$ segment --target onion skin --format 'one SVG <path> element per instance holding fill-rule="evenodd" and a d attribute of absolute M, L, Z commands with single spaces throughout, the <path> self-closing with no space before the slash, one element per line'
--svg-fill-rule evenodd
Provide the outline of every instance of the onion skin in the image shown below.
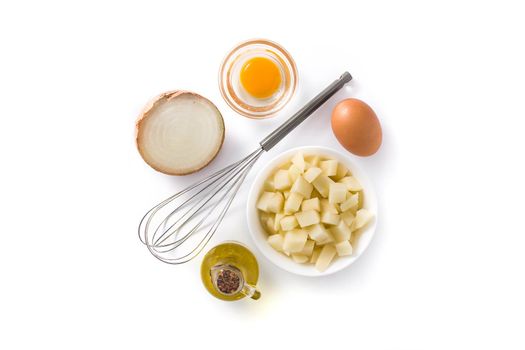
<path fill-rule="evenodd" d="M 139 116 L 136 122 L 135 133 L 135 140 L 137 148 L 141 156 L 146 163 L 155 170 L 168 175 L 182 176 L 194 173 L 204 168 L 215 159 L 221 148 L 224 142 L 225 129 L 224 122 L 222 115 L 215 105 L 209 100 L 201 95 L 191 91 L 183 90 L 175 90 L 162 93 L 157 96 L 148 102 Z M 154 110 L 159 103 L 164 100 L 170 100 L 184 94 L 188 94 L 205 101 L 216 108 L 221 121 L 222 133 L 221 141 L 212 157 L 205 163 L 201 166 L 187 171 L 174 171 L 170 169 L 164 168 L 150 162 L 144 152 L 140 137 L 140 133 L 141 127 L 147 120 L 151 114 L 151 111 Z"/>

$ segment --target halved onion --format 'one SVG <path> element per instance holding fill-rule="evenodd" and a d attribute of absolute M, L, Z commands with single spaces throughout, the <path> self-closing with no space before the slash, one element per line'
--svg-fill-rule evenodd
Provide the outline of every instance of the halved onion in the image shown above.
<path fill-rule="evenodd" d="M 198 94 L 187 91 L 174 91 L 161 94 L 148 104 L 136 123 L 136 141 L 138 149 L 145 162 L 158 171 L 171 175 L 185 175 L 198 171 L 210 163 L 218 153 L 223 143 L 225 130 L 222 115 L 212 102 Z"/>

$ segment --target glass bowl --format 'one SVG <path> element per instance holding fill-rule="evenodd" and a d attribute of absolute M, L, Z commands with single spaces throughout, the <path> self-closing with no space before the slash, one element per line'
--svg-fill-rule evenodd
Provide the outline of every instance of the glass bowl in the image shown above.
<path fill-rule="evenodd" d="M 278 44 L 268 40 L 260 39 L 253 39 L 242 43 L 232 49 L 222 62 L 219 73 L 219 85 L 222 96 L 228 105 L 234 110 L 242 115 L 250 118 L 259 119 L 271 117 L 288 103 L 296 90 L 298 77 L 297 69 L 294 61 L 288 52 Z M 281 74 L 281 84 L 276 92 L 271 96 L 264 99 L 254 98 L 245 91 L 241 85 L 240 80 L 240 72 L 245 62 L 254 57 L 264 57 L 273 61 L 279 69 Z"/>

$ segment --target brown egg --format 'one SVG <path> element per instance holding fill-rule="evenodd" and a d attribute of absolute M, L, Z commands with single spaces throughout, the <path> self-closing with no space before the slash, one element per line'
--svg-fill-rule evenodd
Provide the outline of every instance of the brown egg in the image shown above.
<path fill-rule="evenodd" d="M 373 109 L 363 101 L 354 98 L 350 98 L 342 101 L 337 104 L 332 113 L 331 124 L 333 132 L 337 139 L 343 147 L 353 154 L 360 156 L 369 156 L 377 152 L 382 142 L 382 131 L 380 123 Z"/>

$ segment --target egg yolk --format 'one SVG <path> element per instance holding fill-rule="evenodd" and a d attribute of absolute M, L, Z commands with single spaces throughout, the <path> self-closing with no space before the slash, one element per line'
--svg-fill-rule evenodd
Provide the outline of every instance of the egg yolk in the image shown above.
<path fill-rule="evenodd" d="M 256 98 L 267 98 L 271 96 L 279 89 L 281 82 L 281 75 L 278 66 L 270 59 L 263 57 L 254 57 L 245 62 L 240 71 L 240 82 L 247 93 Z"/>

